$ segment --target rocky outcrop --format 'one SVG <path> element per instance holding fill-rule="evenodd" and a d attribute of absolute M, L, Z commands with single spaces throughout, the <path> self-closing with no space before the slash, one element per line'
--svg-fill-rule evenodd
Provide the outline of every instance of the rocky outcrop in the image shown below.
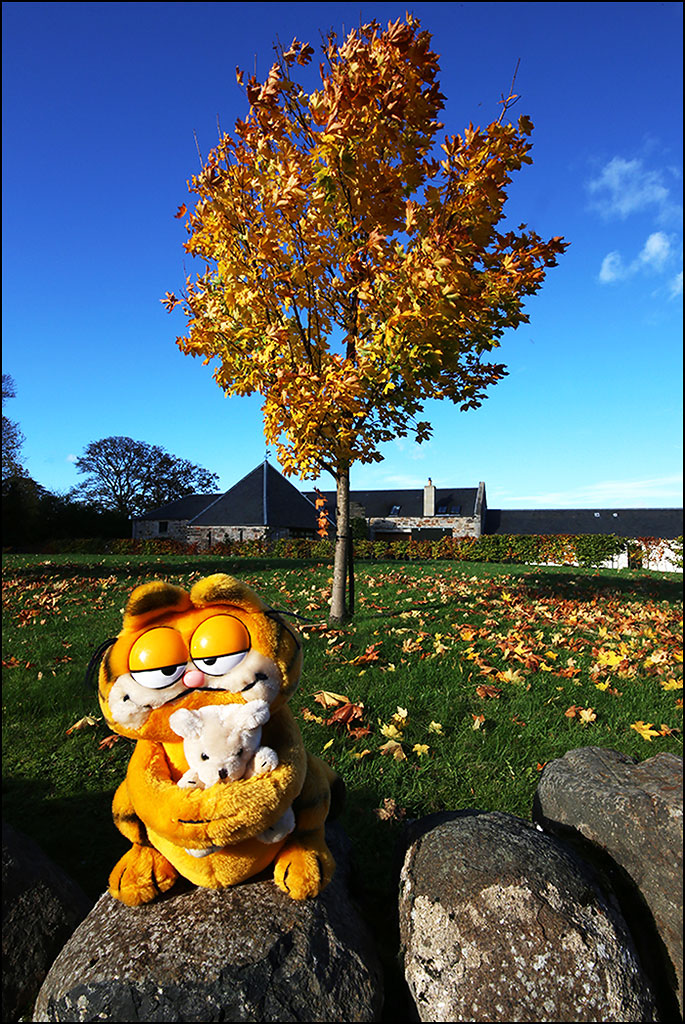
<path fill-rule="evenodd" d="M 137 908 L 128 908 L 105 893 L 56 959 L 39 994 L 34 1011 L 34 1021 L 85 1021 L 103 1018 L 110 1021 L 371 1021 L 379 1019 L 382 1003 L 381 973 L 374 947 L 348 893 L 344 836 L 337 827 L 330 827 L 327 838 L 339 866 L 331 883 L 316 900 L 295 902 L 278 890 L 270 878 L 219 891 L 193 888 Z"/>
<path fill-rule="evenodd" d="M 48 858 L 30 838 L 3 821 L 2 826 L 2 954 L 3 966 L 2 999 L 4 1021 L 15 1021 L 30 1012 L 41 985 L 54 959 L 75 928 L 91 908 L 92 902 L 75 883 Z"/>
<path fill-rule="evenodd" d="M 641 763 L 616 751 L 590 747 L 573 750 L 545 767 L 534 799 L 533 816 L 546 829 L 564 840 L 601 871 L 621 903 L 623 914 L 631 927 L 644 965 L 660 992 L 672 991 L 674 998 L 670 1013 L 683 1014 L 683 759 L 663 752 Z"/>
<path fill-rule="evenodd" d="M 594 875 L 562 844 L 529 823 L 507 814 L 466 811 L 423 819 L 408 834 L 408 848 L 400 878 L 400 933 L 405 972 L 420 1021 L 659 1021 L 653 992 L 644 976 L 628 929 L 615 902 L 601 890 Z"/>

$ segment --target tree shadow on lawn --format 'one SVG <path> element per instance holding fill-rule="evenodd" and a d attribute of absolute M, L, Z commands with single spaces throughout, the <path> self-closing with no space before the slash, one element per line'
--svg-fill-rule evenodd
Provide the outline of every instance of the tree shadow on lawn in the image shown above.
<path fill-rule="evenodd" d="M 591 570 L 532 570 L 520 564 L 498 565 L 493 566 L 492 582 L 509 587 L 512 576 L 536 597 L 562 597 L 577 600 L 586 600 L 616 594 L 637 599 L 676 602 L 682 599 L 682 573 L 674 573 L 672 578 L 662 574 L 617 569 L 614 575 L 601 575 Z M 139 576 L 142 581 L 152 576 L 167 575 L 171 581 L 190 574 L 224 572 L 239 577 L 247 573 L 317 565 L 329 569 L 328 564 L 312 559 L 257 558 L 251 559 L 233 559 L 226 557 L 194 557 L 181 561 L 157 561 L 151 556 L 131 556 L 132 562 L 53 562 L 19 566 L 5 566 L 9 574 L 38 581 L 56 577 L 67 578 L 106 578 L 114 576 L 124 579 Z M 438 575 L 450 566 L 458 571 L 463 563 L 435 562 Z M 359 585 L 363 585 L 365 575 L 357 569 L 356 577 Z M 422 563 L 399 563 L 406 569 Z M 469 570 L 463 566 L 462 571 L 468 575 Z"/>
<path fill-rule="evenodd" d="M 131 845 L 115 828 L 112 817 L 112 802 L 114 791 L 85 794 L 81 796 L 49 799 L 49 781 L 10 777 L 3 778 L 3 818 L 19 831 L 33 839 L 45 854 L 55 863 L 94 900 L 98 899 L 107 888 L 109 874 L 118 860 Z"/>

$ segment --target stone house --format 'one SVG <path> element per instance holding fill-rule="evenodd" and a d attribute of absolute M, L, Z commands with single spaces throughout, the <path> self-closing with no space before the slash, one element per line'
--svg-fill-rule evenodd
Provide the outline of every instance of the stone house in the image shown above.
<path fill-rule="evenodd" d="M 277 539 L 296 536 L 315 537 L 317 524 L 317 512 L 314 504 L 265 460 L 226 492 L 218 495 L 190 495 L 157 509 L 152 510 L 133 521 L 133 539 L 142 539 L 152 537 L 174 539 L 197 545 L 201 549 L 210 549 L 215 544 L 229 540 Z"/>
<path fill-rule="evenodd" d="M 370 539 L 439 539 L 444 536 L 476 538 L 487 534 L 530 535 L 614 534 L 627 539 L 659 538 L 664 541 L 664 558 L 650 567 L 669 569 L 672 553 L 667 542 L 683 534 L 683 509 L 613 509 L 513 510 L 488 509 L 484 482 L 472 488 L 436 488 L 430 479 L 424 488 L 350 491 L 351 517 L 365 520 Z M 195 544 L 203 550 L 225 540 L 245 540 L 261 538 L 315 537 L 317 528 L 316 498 L 320 492 L 326 500 L 326 510 L 330 523 L 330 537 L 335 533 L 336 491 L 300 491 L 266 460 L 223 494 L 188 495 L 133 520 L 133 538 L 167 538 Z"/>
<path fill-rule="evenodd" d="M 436 488 L 429 477 L 426 487 L 414 489 L 350 491 L 350 517 L 366 519 L 370 539 L 385 540 L 414 538 L 419 539 L 439 539 L 444 536 L 462 537 L 466 536 L 479 537 L 484 531 L 487 510 L 485 485 L 482 481 L 477 488 Z M 329 513 L 334 517 L 336 505 L 335 491 L 323 491 Z M 313 501 L 315 493 L 309 491 L 308 495 Z"/>

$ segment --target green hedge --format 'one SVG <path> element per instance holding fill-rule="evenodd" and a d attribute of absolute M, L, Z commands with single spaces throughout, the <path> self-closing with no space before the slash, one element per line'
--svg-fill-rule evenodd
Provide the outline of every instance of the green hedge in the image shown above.
<path fill-rule="evenodd" d="M 370 561 L 399 560 L 405 561 L 444 560 L 506 564 L 578 564 L 582 566 L 596 566 L 627 551 L 631 567 L 649 566 L 650 557 L 658 557 L 665 543 L 676 552 L 675 565 L 682 569 L 682 538 L 666 542 L 652 537 L 631 541 L 611 535 L 486 535 L 479 538 L 445 536 L 439 539 L 419 539 L 371 540 L 357 537 L 354 542 L 354 556 L 356 560 Z M 177 554 L 181 555 L 206 554 L 227 557 L 273 557 L 291 559 L 310 559 L 329 563 L 333 561 L 334 541 L 327 539 L 298 537 L 271 541 L 264 539 L 215 543 L 209 550 L 167 539 L 89 539 L 61 540 L 40 546 L 40 553 L 144 554 L 149 555 Z"/>

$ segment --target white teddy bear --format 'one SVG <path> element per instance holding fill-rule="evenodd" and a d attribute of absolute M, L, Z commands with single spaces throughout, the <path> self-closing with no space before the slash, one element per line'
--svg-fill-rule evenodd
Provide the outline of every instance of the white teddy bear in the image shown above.
<path fill-rule="evenodd" d="M 170 716 L 169 725 L 176 734 L 183 738 L 184 754 L 189 767 L 177 784 L 180 788 L 207 788 L 218 782 L 248 778 L 276 768 L 279 762 L 276 752 L 270 747 L 261 745 L 262 727 L 270 717 L 269 704 L 263 700 L 254 700 L 246 704 L 212 705 L 193 710 L 179 709 Z M 295 820 L 293 810 L 289 808 L 275 824 L 256 837 L 262 842 L 273 843 L 280 841 L 295 828 Z M 203 850 L 187 850 L 191 855 L 201 857 L 215 851 L 218 846 Z"/>

